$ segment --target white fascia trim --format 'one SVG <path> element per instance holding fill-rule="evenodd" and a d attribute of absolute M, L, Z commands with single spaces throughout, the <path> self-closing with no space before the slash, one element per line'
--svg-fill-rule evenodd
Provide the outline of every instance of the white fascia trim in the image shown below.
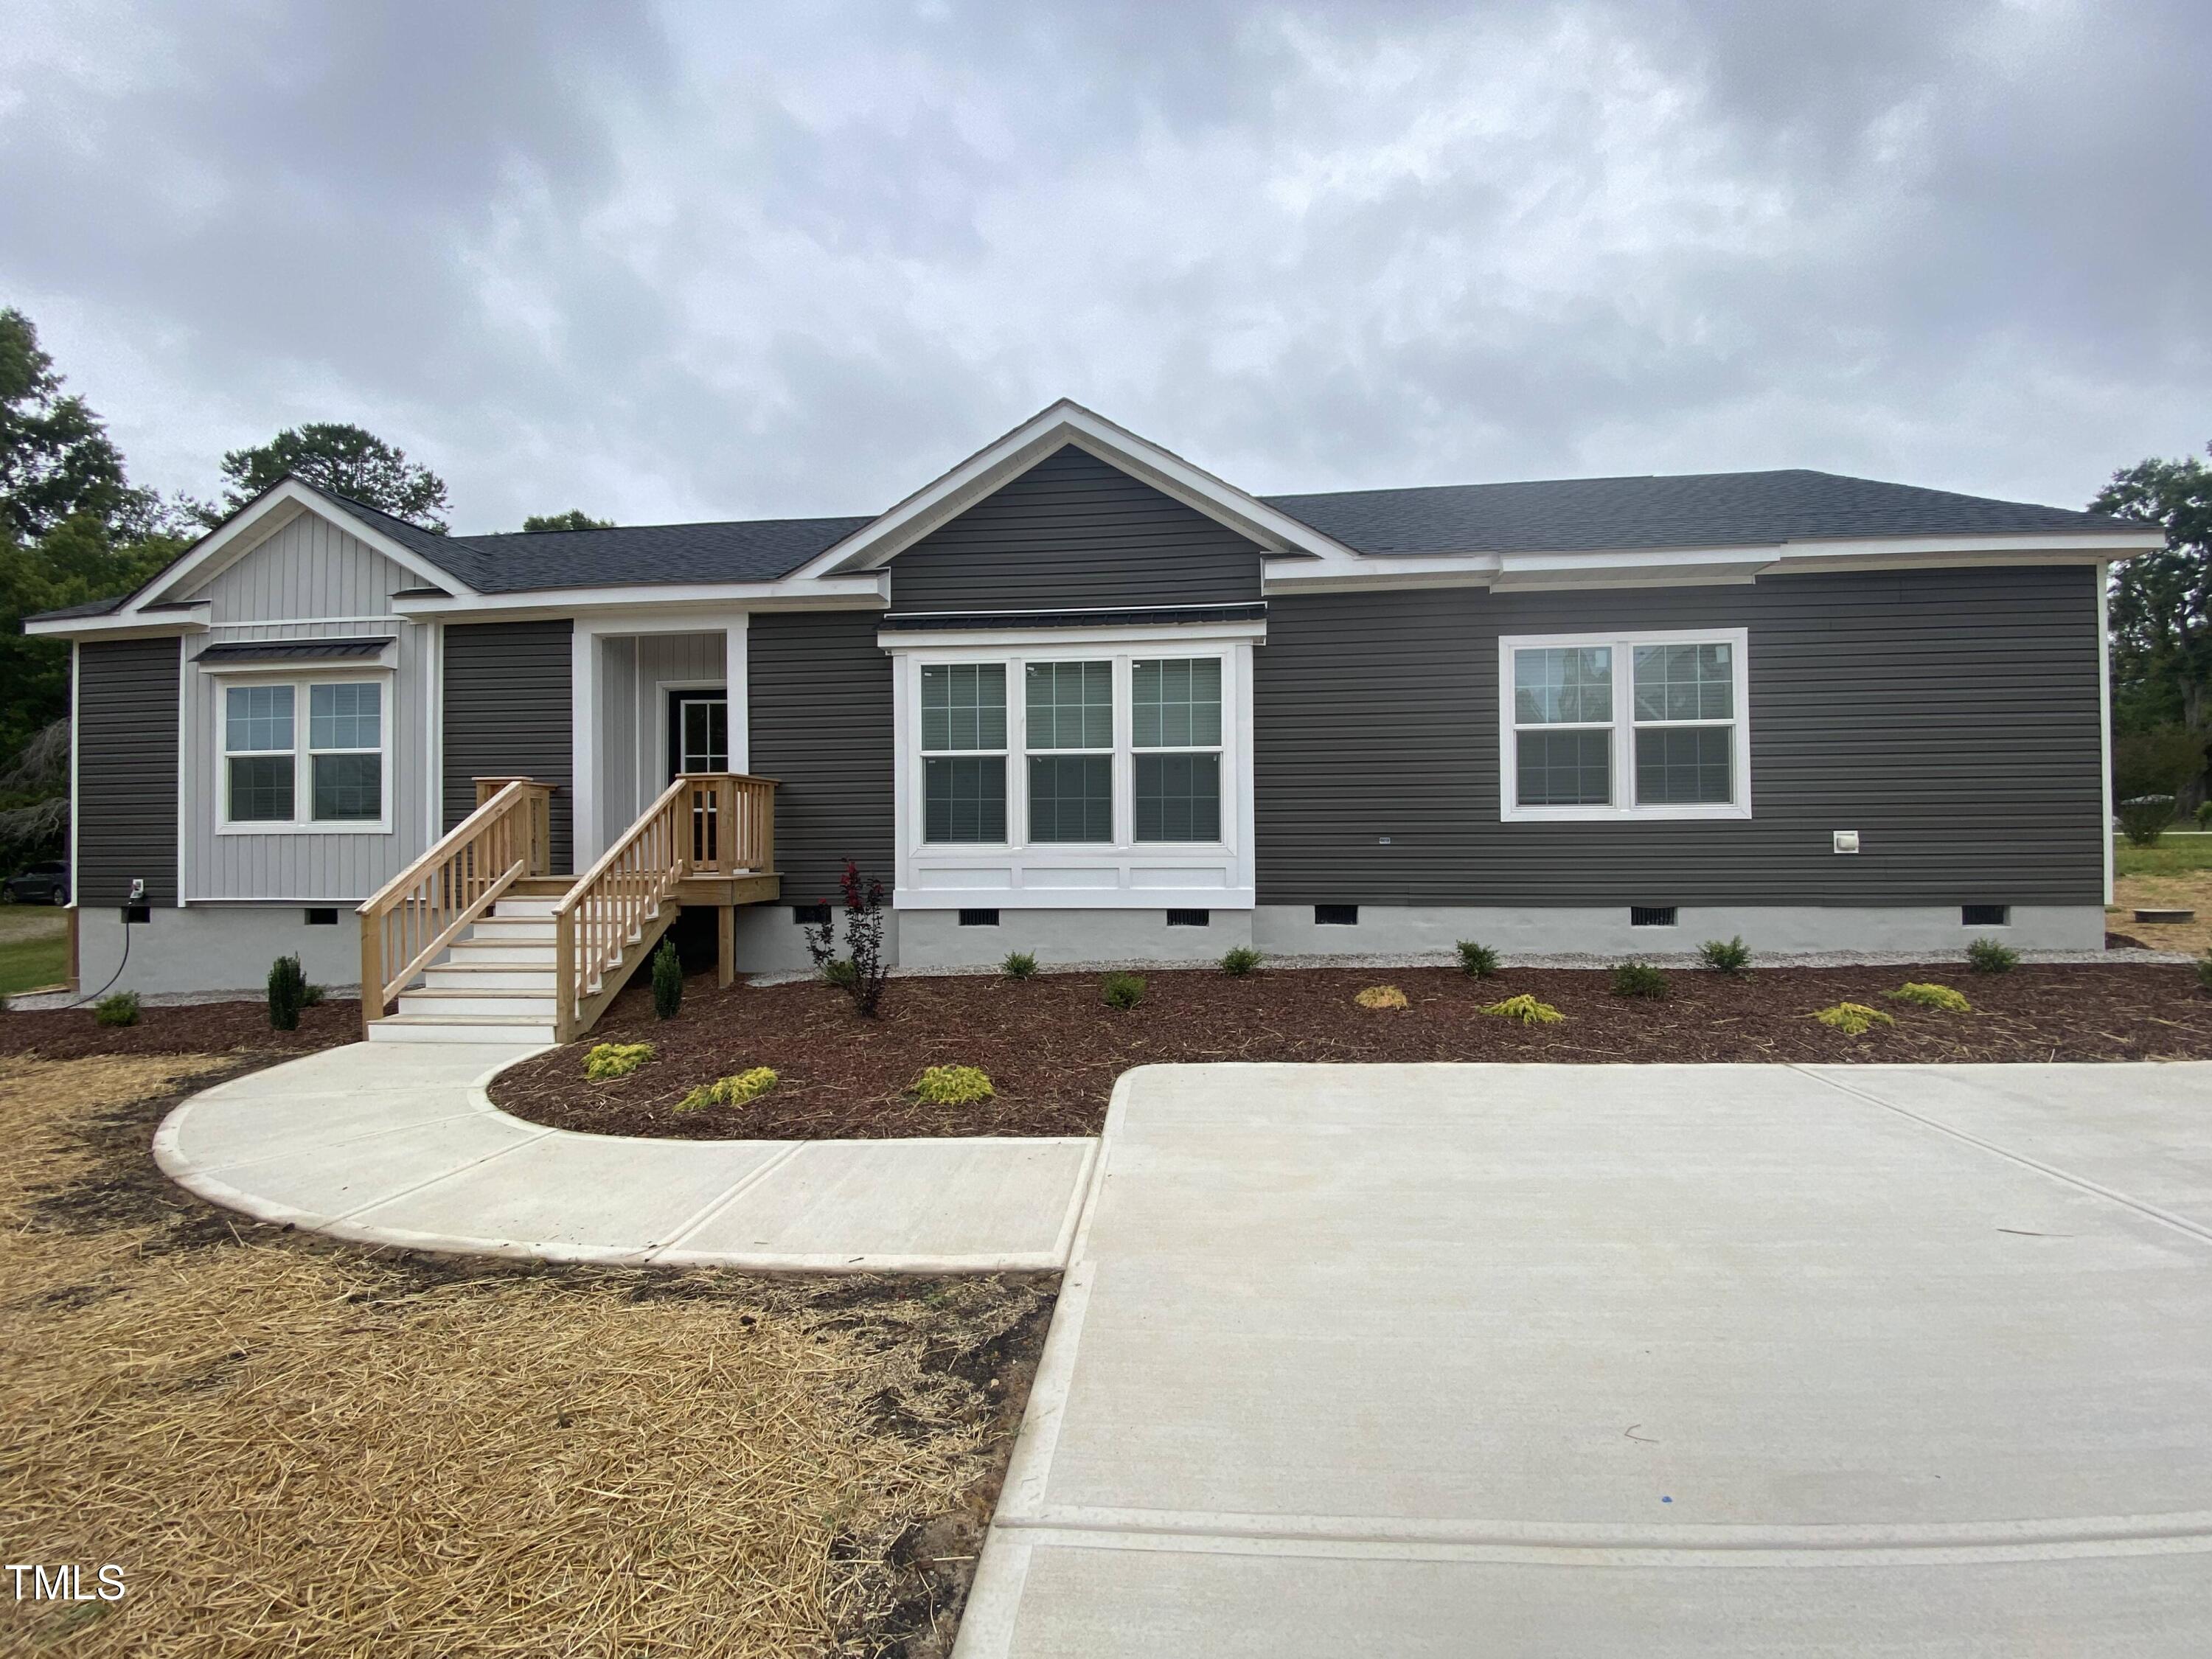
<path fill-rule="evenodd" d="M 787 577 L 768 582 L 647 585 L 628 586 L 536 590 L 488 595 L 472 593 L 451 597 L 400 596 L 394 599 L 394 613 L 404 617 L 469 620 L 495 617 L 516 621 L 541 617 L 580 617 L 586 612 L 603 612 L 611 632 L 653 629 L 638 613 L 702 607 L 777 610 L 866 610 L 884 608 L 889 602 L 887 578 L 872 572 L 823 582 Z M 678 616 L 667 619 L 665 629 L 702 626 Z"/>
<path fill-rule="evenodd" d="M 210 579 L 289 524 L 302 512 L 312 513 L 350 534 L 422 581 L 450 593 L 467 591 L 459 580 L 295 479 L 286 478 L 201 539 L 124 605 L 122 613 L 135 614 L 192 581 Z"/>
<path fill-rule="evenodd" d="M 76 640 L 134 639 L 180 635 L 208 632 L 212 605 L 204 601 L 196 604 L 189 612 L 183 611 L 134 614 L 113 613 L 100 616 L 25 621 L 21 628 L 27 635 Z"/>
<path fill-rule="evenodd" d="M 2115 859 L 2114 839 L 2114 808 L 2112 757 L 2111 662 L 2109 609 L 2109 567 L 2100 564 L 2096 572 L 2098 647 L 2100 674 L 2099 697 L 2100 762 L 2103 903 L 2109 908 L 2114 903 Z"/>
<path fill-rule="evenodd" d="M 1279 555 L 1299 556 L 1334 563 L 1357 562 L 1358 555 L 1347 546 L 1073 401 L 1062 398 L 988 446 L 801 567 L 795 576 L 811 580 L 864 569 L 874 569 L 1054 451 L 1071 444 L 1135 477 Z"/>
<path fill-rule="evenodd" d="M 1137 646 L 1172 642 L 1194 646 L 1241 641 L 1265 643 L 1266 623 L 1257 621 L 1248 623 L 1168 623 L 1101 627 L 1065 627 L 937 630 L 880 630 L 878 635 L 878 647 L 893 656 L 945 650 L 1032 652 L 1064 646 L 1079 653 L 1121 645 Z"/>

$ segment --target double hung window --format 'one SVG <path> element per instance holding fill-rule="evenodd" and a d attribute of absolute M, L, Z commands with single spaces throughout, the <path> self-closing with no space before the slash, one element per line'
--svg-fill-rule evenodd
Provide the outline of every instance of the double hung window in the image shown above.
<path fill-rule="evenodd" d="M 1695 635 L 1624 635 L 1501 640 L 1503 815 L 1505 818 L 1560 818 L 1745 817 L 1750 814 L 1745 631 L 1739 629 Z"/>
<path fill-rule="evenodd" d="M 1115 730 L 1111 660 L 1031 662 L 1025 665 L 1029 839 L 1040 842 L 1110 843 L 1114 840 L 1113 779 Z"/>
<path fill-rule="evenodd" d="M 1133 838 L 1136 842 L 1211 842 L 1220 841 L 1221 661 L 1217 658 L 1140 660 L 1133 663 Z"/>
<path fill-rule="evenodd" d="M 1006 839 L 1006 776 L 1007 721 L 1005 665 L 999 664 L 926 665 L 921 670 L 921 719 L 924 774 L 925 840 L 932 842 L 997 844 Z"/>

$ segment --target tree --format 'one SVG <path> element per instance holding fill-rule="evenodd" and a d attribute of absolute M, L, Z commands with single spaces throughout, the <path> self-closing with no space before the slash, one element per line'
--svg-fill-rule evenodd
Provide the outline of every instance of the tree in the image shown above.
<path fill-rule="evenodd" d="M 104 524 L 143 523 L 158 510 L 149 492 L 132 491 L 125 481 L 123 457 L 81 396 L 64 395 L 50 356 L 40 348 L 34 326 L 21 312 L 0 309 L 0 532 L 19 542 L 33 542 L 73 517 L 88 516 Z"/>
<path fill-rule="evenodd" d="M 601 520 L 590 516 L 580 509 L 571 509 L 557 514 L 526 516 L 522 528 L 525 533 L 607 529 L 616 527 L 612 520 Z"/>
<path fill-rule="evenodd" d="M 293 473 L 335 493 L 443 534 L 448 526 L 441 514 L 450 507 L 446 483 L 428 469 L 409 460 L 404 453 L 358 426 L 340 422 L 310 422 L 283 430 L 267 444 L 225 453 L 221 469 L 229 485 L 222 507 L 199 509 L 202 519 L 215 524 Z"/>
<path fill-rule="evenodd" d="M 2212 469 L 2193 456 L 2179 460 L 2147 459 L 2117 473 L 2089 508 L 2158 525 L 2166 533 L 2166 547 L 2118 564 L 2109 594 L 2116 699 L 2140 726 L 2156 724 L 2161 712 L 2195 733 L 2208 729 L 2208 687 L 2212 687 Z"/>

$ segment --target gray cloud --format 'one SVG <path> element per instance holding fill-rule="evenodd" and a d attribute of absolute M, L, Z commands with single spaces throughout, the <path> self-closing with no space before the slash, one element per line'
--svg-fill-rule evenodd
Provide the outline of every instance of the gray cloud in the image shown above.
<path fill-rule="evenodd" d="M 1000 7 L 629 8 L 578 4 L 30 8 L 0 50 L 0 297 L 26 307 L 151 483 L 207 492 L 221 451 L 305 418 L 361 420 L 445 473 L 464 529 L 574 503 L 626 519 L 866 511 L 894 500 L 1055 395 L 1073 395 L 1256 490 L 1799 464 L 2071 504 L 2118 465 L 2212 438 L 2207 391 L 2212 34 L 2185 4 L 1630 4 Z"/>

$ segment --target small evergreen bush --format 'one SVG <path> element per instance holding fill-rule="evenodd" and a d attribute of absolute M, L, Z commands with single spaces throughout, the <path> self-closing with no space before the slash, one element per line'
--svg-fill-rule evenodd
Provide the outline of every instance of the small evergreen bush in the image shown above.
<path fill-rule="evenodd" d="M 308 1006 L 308 988 L 299 957 L 294 954 L 276 957 L 267 976 L 266 988 L 269 1019 L 272 1028 L 282 1031 L 297 1029 L 302 1010 Z"/>
<path fill-rule="evenodd" d="M 654 1046 L 649 1042 L 623 1043 L 605 1042 L 595 1045 L 586 1055 L 585 1072 L 587 1079 L 597 1081 L 610 1080 L 629 1075 L 638 1070 L 654 1053 Z"/>
<path fill-rule="evenodd" d="M 744 1105 L 771 1089 L 778 1080 L 778 1073 L 768 1066 L 757 1066 L 692 1090 L 673 1109 L 679 1112 L 688 1112 L 710 1107 Z"/>
<path fill-rule="evenodd" d="M 2212 830 L 2212 798 L 2198 805 L 2195 815 L 2197 823 L 2200 830 Z"/>
<path fill-rule="evenodd" d="M 1670 994 L 1669 983 L 1664 973 L 1653 965 L 1638 960 L 1631 960 L 1616 965 L 1613 971 L 1612 994 L 1620 998 L 1664 999 Z"/>
<path fill-rule="evenodd" d="M 135 1024 L 139 1018 L 141 1009 L 139 994 L 134 992 L 124 992 L 106 997 L 95 1005 L 94 1011 L 94 1024 L 102 1027 L 128 1027 Z"/>
<path fill-rule="evenodd" d="M 1948 1012 L 1971 1012 L 1971 1004 L 1964 995 L 1950 987 L 1928 982 L 1906 982 L 1895 990 L 1884 994 L 1890 998 Z"/>
<path fill-rule="evenodd" d="M 1033 976 L 1037 972 L 1037 962 L 1033 954 L 1019 951 L 1008 953 L 1001 963 L 1001 971 L 1005 977 L 1016 981 L 1024 981 Z"/>
<path fill-rule="evenodd" d="M 1493 949 L 1474 941 L 1461 940 L 1455 945 L 1462 971 L 1469 976 L 1480 979 L 1493 976 L 1498 972 L 1500 964 L 1498 952 Z"/>
<path fill-rule="evenodd" d="M 1103 983 L 1103 998 L 1109 1006 L 1121 1010 L 1133 1009 L 1143 998 L 1146 987 L 1146 981 L 1140 975 L 1120 972 L 1106 975 Z"/>
<path fill-rule="evenodd" d="M 2212 948 L 2208 948 L 2207 952 L 2197 960 L 2195 966 L 2200 986 L 2208 990 L 2212 990 Z"/>
<path fill-rule="evenodd" d="M 1885 1012 L 1861 1004 L 1846 1001 L 1816 1012 L 1814 1017 L 1820 1023 L 1855 1037 L 1864 1033 L 1875 1024 L 1893 1025 L 1893 1018 Z"/>
<path fill-rule="evenodd" d="M 1700 956 L 1710 969 L 1731 975 L 1741 975 L 1747 973 L 1750 968 L 1751 954 L 1739 934 L 1726 941 L 1707 940 L 1699 946 Z"/>
<path fill-rule="evenodd" d="M 2156 845 L 2162 832 L 2174 817 L 2175 798 L 2168 794 L 2148 794 L 2118 802 L 2116 811 L 2124 836 L 2134 845 L 2144 847 Z"/>
<path fill-rule="evenodd" d="M 1225 952 L 1218 965 L 1224 973 L 1231 976 L 1242 977 L 1250 974 L 1261 965 L 1262 957 L 1260 951 L 1251 946 L 1237 946 Z"/>
<path fill-rule="evenodd" d="M 1407 1009 L 1409 1006 L 1408 1000 L 1402 990 L 1394 986 L 1376 986 L 1364 988 L 1355 994 L 1354 1001 L 1362 1007 L 1376 1011 Z"/>
<path fill-rule="evenodd" d="M 1987 974 L 1997 974 L 2009 971 L 2018 964 L 2020 959 L 2018 951 L 1993 939 L 1983 938 L 1971 941 L 1966 951 L 1968 963 L 1974 971 Z"/>
<path fill-rule="evenodd" d="M 1538 1000 L 1531 994 L 1524 993 L 1483 1007 L 1480 1012 L 1487 1015 L 1517 1020 L 1525 1025 L 1561 1023 L 1565 1018 L 1556 1007 Z"/>
<path fill-rule="evenodd" d="M 961 1106 L 992 1097 L 995 1092 L 990 1079 L 982 1069 L 970 1066 L 937 1066 L 924 1069 L 910 1089 L 924 1103 Z"/>
<path fill-rule="evenodd" d="M 850 994 L 858 982 L 858 969 L 850 958 L 833 958 L 821 964 L 819 971 L 823 982 Z"/>
<path fill-rule="evenodd" d="M 673 939 L 665 939 L 653 955 L 651 963 L 651 984 L 653 1006 L 657 1018 L 665 1020 L 675 1018 L 679 1012 L 683 998 L 683 970 L 679 954 Z"/>

